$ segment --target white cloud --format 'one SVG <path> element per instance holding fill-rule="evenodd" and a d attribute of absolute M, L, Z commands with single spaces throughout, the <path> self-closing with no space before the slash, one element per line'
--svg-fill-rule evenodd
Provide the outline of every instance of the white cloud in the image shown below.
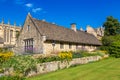
<path fill-rule="evenodd" d="M 26 10 L 27 11 L 32 12 L 36 14 L 37 13 L 38 15 L 38 12 L 45 13 L 47 12 L 45 11 L 41 8 L 39 7 L 35 7 L 36 5 L 32 3 L 27 1 L 28 0 L 13 0 L 15 4 L 19 5 L 25 8 Z"/>
<path fill-rule="evenodd" d="M 33 4 L 32 3 L 28 3 L 24 5 L 27 7 L 30 8 L 34 7 L 33 6 Z"/>
<path fill-rule="evenodd" d="M 32 11 L 33 12 L 35 13 L 39 11 L 42 11 L 42 8 L 33 8 Z"/>

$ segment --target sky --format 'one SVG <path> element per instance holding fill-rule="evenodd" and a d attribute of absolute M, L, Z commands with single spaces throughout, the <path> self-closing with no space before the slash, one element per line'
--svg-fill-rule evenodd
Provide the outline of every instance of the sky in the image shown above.
<path fill-rule="evenodd" d="M 76 23 L 78 31 L 81 27 L 85 30 L 86 30 L 86 26 L 89 25 L 95 28 L 102 26 L 105 21 L 107 16 L 112 16 L 117 19 L 120 20 L 120 0 L 0 0 L 0 22 L 1 22 L 3 18 L 6 24 L 7 24 L 9 19 L 11 25 L 13 25 L 15 21 L 17 25 L 23 25 L 25 20 L 28 13 L 29 12 L 31 13 L 32 17 L 36 18 L 40 20 L 44 20 L 51 23 L 55 23 L 57 25 L 63 26 L 67 28 L 70 28 L 70 24 L 72 23 Z"/>

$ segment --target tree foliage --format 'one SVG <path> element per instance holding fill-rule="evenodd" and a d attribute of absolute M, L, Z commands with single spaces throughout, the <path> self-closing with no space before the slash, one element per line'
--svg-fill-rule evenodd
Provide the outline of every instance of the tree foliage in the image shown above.
<path fill-rule="evenodd" d="M 102 45 L 101 49 L 106 50 L 107 50 L 110 55 L 116 57 L 120 57 L 120 25 L 119 21 L 111 16 L 108 16 L 106 20 L 103 25 L 105 29 L 104 36 L 102 39 L 103 47 Z"/>
<path fill-rule="evenodd" d="M 120 33 L 120 24 L 118 20 L 111 16 L 108 16 L 106 22 L 104 22 L 103 26 L 105 29 L 105 36 L 115 35 Z"/>
<path fill-rule="evenodd" d="M 118 58 L 119 57 L 120 59 L 120 34 L 113 36 L 104 36 L 102 39 L 103 46 L 100 48 L 103 50 L 107 50 L 110 55 Z"/>

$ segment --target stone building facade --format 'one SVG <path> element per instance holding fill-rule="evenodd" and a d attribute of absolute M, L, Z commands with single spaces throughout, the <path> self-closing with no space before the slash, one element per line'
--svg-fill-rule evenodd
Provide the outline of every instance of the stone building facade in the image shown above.
<path fill-rule="evenodd" d="M 17 53 L 23 54 L 28 53 L 33 53 L 50 54 L 51 52 L 64 51 L 70 51 L 83 50 L 92 51 L 96 49 L 97 47 L 101 45 L 101 44 L 97 38 L 90 34 L 83 31 L 78 30 L 76 29 L 76 25 L 75 23 L 71 24 L 71 29 L 66 28 L 59 26 L 58 25 L 46 22 L 47 21 L 38 20 L 34 18 L 29 14 L 28 14 L 25 21 L 24 25 L 20 33 L 20 35 L 17 40 L 16 48 L 13 50 Z"/>
<path fill-rule="evenodd" d="M 86 31 L 86 32 L 91 34 L 95 36 L 98 40 L 102 40 L 101 39 L 104 35 L 104 28 L 102 27 L 98 27 L 100 28 L 95 29 L 88 25 Z"/>
<path fill-rule="evenodd" d="M 16 26 L 15 22 L 14 25 L 10 25 L 10 23 L 8 20 L 8 24 L 4 24 L 4 20 L 2 20 L 2 22 L 0 24 L 0 47 L 14 47 L 16 42 L 17 37 L 21 29 L 21 27 Z"/>

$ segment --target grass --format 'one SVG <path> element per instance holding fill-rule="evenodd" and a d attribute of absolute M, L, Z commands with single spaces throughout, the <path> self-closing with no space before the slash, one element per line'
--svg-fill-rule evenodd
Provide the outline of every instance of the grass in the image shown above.
<path fill-rule="evenodd" d="M 77 67 L 72 67 L 67 69 L 59 70 L 58 71 L 49 73 L 36 76 L 29 78 L 27 79 L 30 80 L 120 80 L 120 58 L 116 59 L 114 58 L 110 58 L 108 59 L 107 59 L 96 62 L 83 65 L 75 66 Z"/>

